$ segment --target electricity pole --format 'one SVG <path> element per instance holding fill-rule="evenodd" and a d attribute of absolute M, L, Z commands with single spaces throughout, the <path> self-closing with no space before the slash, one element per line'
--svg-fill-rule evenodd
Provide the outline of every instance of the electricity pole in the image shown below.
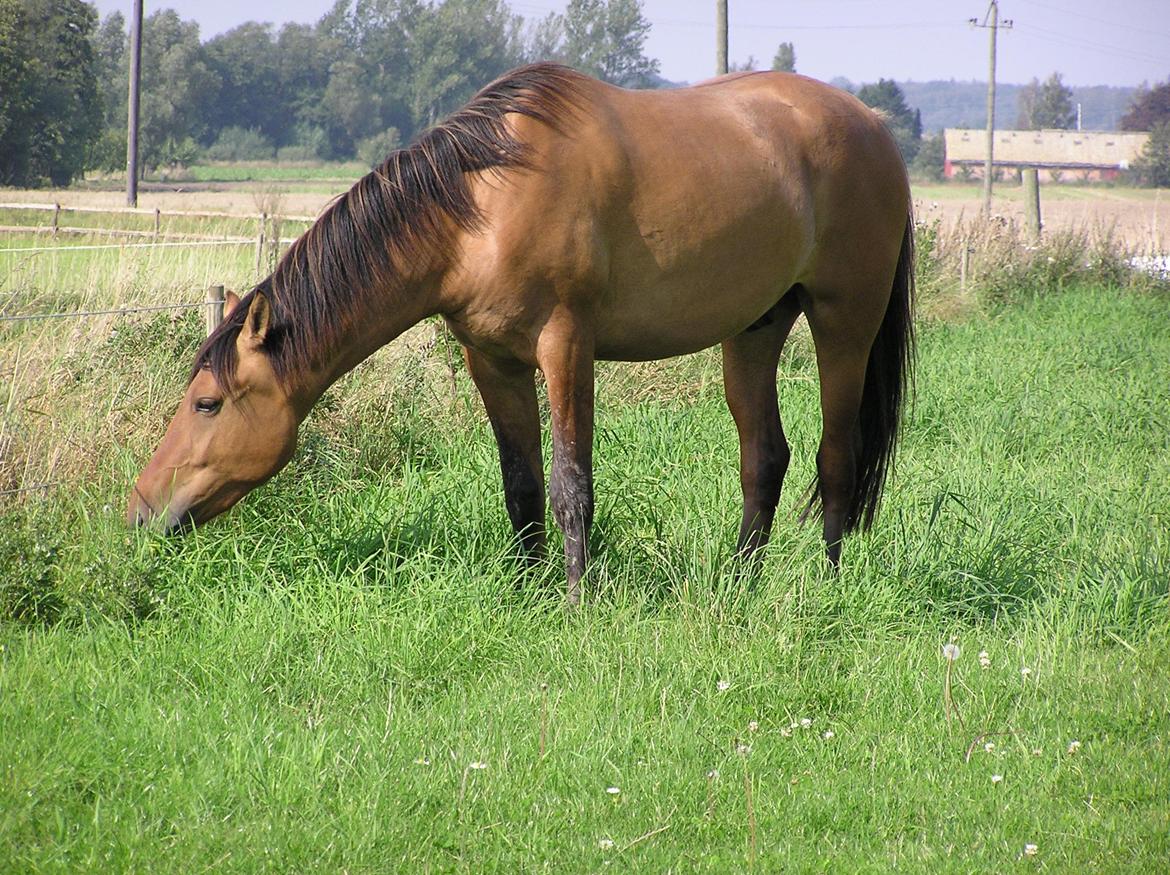
<path fill-rule="evenodd" d="M 717 54 L 716 67 L 716 75 L 722 75 L 728 73 L 728 0 L 717 0 L 716 7 L 716 50 Z"/>
<path fill-rule="evenodd" d="M 139 97 L 143 0 L 132 0 L 130 48 L 127 143 L 127 204 L 132 207 L 137 207 Z"/>
<path fill-rule="evenodd" d="M 986 28 L 990 30 L 989 57 L 989 77 L 987 101 L 986 152 L 984 172 L 984 199 L 983 210 L 985 215 L 990 216 L 991 212 L 993 180 L 994 120 L 996 81 L 996 52 L 997 32 L 1000 27 L 1007 29 L 1012 28 L 1012 20 L 1000 20 L 998 0 L 991 0 L 982 22 L 975 18 L 969 19 L 969 23 L 975 27 Z"/>

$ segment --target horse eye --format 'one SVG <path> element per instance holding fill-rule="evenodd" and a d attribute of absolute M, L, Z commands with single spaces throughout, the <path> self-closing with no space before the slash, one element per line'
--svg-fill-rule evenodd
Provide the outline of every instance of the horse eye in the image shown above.
<path fill-rule="evenodd" d="M 206 398 L 197 399 L 194 405 L 194 410 L 198 413 L 208 415 L 213 415 L 218 412 L 222 404 L 222 399 Z"/>

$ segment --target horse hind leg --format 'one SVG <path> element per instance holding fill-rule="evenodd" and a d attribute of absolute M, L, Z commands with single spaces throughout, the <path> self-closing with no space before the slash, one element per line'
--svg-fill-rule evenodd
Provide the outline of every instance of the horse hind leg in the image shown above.
<path fill-rule="evenodd" d="M 740 472 L 743 497 L 743 514 L 737 541 L 737 554 L 751 556 L 767 543 L 790 457 L 789 448 L 782 428 L 777 399 L 776 376 L 779 356 L 800 309 L 796 291 L 792 290 L 763 317 L 747 330 L 723 343 L 723 373 L 727 403 L 736 425 L 740 444 Z"/>
<path fill-rule="evenodd" d="M 817 477 L 810 500 L 810 510 L 819 496 L 828 558 L 835 567 L 839 562 L 842 536 L 858 527 L 868 528 L 874 518 L 897 441 L 903 402 L 911 376 L 914 355 L 913 306 L 913 252 L 912 229 L 908 224 L 897 265 L 887 277 L 849 277 L 835 283 L 809 285 L 801 299 L 813 336 L 820 380 L 823 429 L 817 460 Z"/>

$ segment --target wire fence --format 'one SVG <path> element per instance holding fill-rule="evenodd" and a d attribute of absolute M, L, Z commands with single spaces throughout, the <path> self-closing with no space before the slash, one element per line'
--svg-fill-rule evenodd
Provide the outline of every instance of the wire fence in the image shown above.
<path fill-rule="evenodd" d="M 201 309 L 206 310 L 206 327 L 208 334 L 222 321 L 225 295 L 223 285 L 213 285 L 207 289 L 207 297 L 205 301 L 169 304 L 15 314 L 0 314 L 0 322 L 9 324 L 49 320 L 80 319 L 103 316 L 124 316 L 133 314 Z M 226 239 L 171 241 L 155 239 L 148 242 L 74 245 L 54 245 L 39 247 L 0 248 L 0 252 L 58 252 L 62 251 L 136 248 L 153 248 L 173 246 L 225 246 L 257 244 L 257 267 L 261 262 L 261 255 L 266 244 L 274 254 L 285 241 L 277 235 L 266 240 L 263 223 L 258 241 L 244 238 Z M 0 497 L 5 499 L 38 493 L 45 494 L 58 487 L 77 486 L 81 481 L 63 480 L 51 480 L 27 485 L 0 489 Z M 0 232 L 9 231 L 27 232 L 27 228 L 0 227 Z M 102 229 L 81 229 L 86 233 L 102 233 Z M 0 208 L 8 208 L 13 205 L 0 204 Z M 65 230 L 58 227 L 55 232 Z"/>

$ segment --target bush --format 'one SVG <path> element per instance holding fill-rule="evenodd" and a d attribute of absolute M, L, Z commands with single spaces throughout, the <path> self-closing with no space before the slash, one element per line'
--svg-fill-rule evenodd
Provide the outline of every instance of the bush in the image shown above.
<path fill-rule="evenodd" d="M 358 159 L 364 164 L 372 168 L 379 166 L 389 154 L 399 148 L 401 143 L 398 129 L 393 126 L 380 133 L 359 141 L 356 150 Z"/>
<path fill-rule="evenodd" d="M 913 178 L 935 182 L 940 181 L 944 178 L 945 155 L 945 147 L 942 134 L 922 138 L 920 147 L 909 167 Z"/>
<path fill-rule="evenodd" d="M 293 143 L 280 147 L 276 153 L 277 160 L 281 162 L 314 161 L 326 160 L 329 156 L 329 143 L 326 131 L 321 127 L 305 124 L 298 124 L 295 129 Z"/>
<path fill-rule="evenodd" d="M 247 129 L 235 126 L 223 128 L 216 141 L 205 151 L 205 157 L 211 160 L 233 161 L 266 160 L 273 158 L 274 150 L 271 141 L 255 128 Z"/>
<path fill-rule="evenodd" d="M 1165 122 L 1153 129 L 1139 159 L 1133 163 L 1133 173 L 1141 185 L 1161 188 L 1170 187 L 1170 122 Z"/>

